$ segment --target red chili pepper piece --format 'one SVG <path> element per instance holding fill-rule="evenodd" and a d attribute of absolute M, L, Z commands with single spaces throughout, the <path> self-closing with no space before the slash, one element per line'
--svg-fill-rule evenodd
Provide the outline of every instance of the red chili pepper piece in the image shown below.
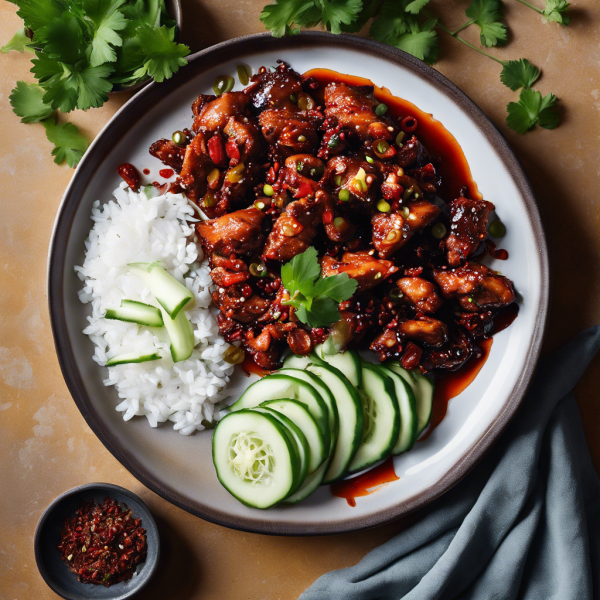
<path fill-rule="evenodd" d="M 412 133 L 416 130 L 418 125 L 418 121 L 415 117 L 407 116 L 401 122 L 401 127 L 403 131 L 408 133 Z"/>
<path fill-rule="evenodd" d="M 139 189 L 141 178 L 137 170 L 133 165 L 128 163 L 124 163 L 118 167 L 117 174 L 122 177 L 130 188 L 135 191 Z"/>
<path fill-rule="evenodd" d="M 301 198 L 313 195 L 313 188 L 307 183 L 301 183 L 293 197 L 296 198 Z"/>
<path fill-rule="evenodd" d="M 221 136 L 217 133 L 210 138 L 207 144 L 208 148 L 209 155 L 214 164 L 218 166 L 222 167 L 227 165 L 227 158 L 225 150 L 225 145 L 223 140 Z"/>
<path fill-rule="evenodd" d="M 232 140 L 228 140 L 225 146 L 225 150 L 227 155 L 231 160 L 231 161 L 235 161 L 233 165 L 234 166 L 238 164 L 240 160 L 240 153 L 238 145 Z"/>
<path fill-rule="evenodd" d="M 330 224 L 333 220 L 333 211 L 329 210 L 325 210 L 323 214 L 322 220 L 324 225 Z"/>

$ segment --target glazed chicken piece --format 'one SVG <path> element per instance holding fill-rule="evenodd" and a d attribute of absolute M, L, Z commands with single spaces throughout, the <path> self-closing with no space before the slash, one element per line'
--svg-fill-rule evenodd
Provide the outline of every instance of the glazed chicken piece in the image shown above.
<path fill-rule="evenodd" d="M 279 66 L 273 71 L 267 69 L 264 72 L 253 75 L 251 79 L 251 83 L 244 92 L 257 110 L 262 111 L 271 108 L 276 108 L 287 109 L 291 111 L 298 110 L 297 104 L 292 101 L 292 98 L 297 98 L 298 94 L 302 92 L 302 77 L 292 69 L 286 63 L 281 62 Z"/>
<path fill-rule="evenodd" d="M 360 294 L 366 292 L 385 280 L 390 275 L 398 270 L 392 262 L 375 258 L 367 252 L 359 252 L 355 253 L 345 252 L 340 262 L 328 255 L 323 256 L 321 260 L 321 264 L 323 276 L 326 277 L 342 273 L 347 273 L 349 277 L 354 279 L 359 283 L 355 294 Z"/>
<path fill-rule="evenodd" d="M 397 286 L 404 295 L 402 299 L 405 303 L 409 304 L 426 314 L 433 314 L 442 306 L 443 300 L 438 293 L 438 289 L 434 283 L 420 277 L 405 277 L 397 280 Z"/>
<path fill-rule="evenodd" d="M 336 189 L 335 195 L 339 197 L 339 193 L 342 189 L 347 190 L 350 194 L 349 200 L 352 207 L 363 211 L 368 211 L 378 198 L 383 177 L 376 165 L 369 163 L 360 156 L 350 157 L 333 157 L 328 161 L 323 180 Z"/>
<path fill-rule="evenodd" d="M 177 173 L 181 172 L 187 147 L 176 144 L 171 140 L 163 139 L 159 139 L 151 145 L 149 151 L 151 155 L 157 158 Z"/>
<path fill-rule="evenodd" d="M 203 133 L 198 133 L 192 141 L 186 148 L 185 156 L 180 175 L 180 184 L 185 190 L 188 197 L 196 201 L 202 198 L 207 193 L 207 177 L 210 171 L 214 169 L 214 165 L 207 152 L 207 147 L 205 137 Z"/>
<path fill-rule="evenodd" d="M 336 120 L 338 125 L 354 134 L 363 142 L 368 139 L 380 139 L 391 140 L 395 138 L 398 132 L 397 124 L 386 118 L 378 116 L 374 111 L 380 103 L 372 97 L 373 88 L 369 86 L 355 87 L 340 83 L 331 83 L 325 87 L 325 115 Z"/>
<path fill-rule="evenodd" d="M 321 160 L 309 154 L 296 154 L 286 158 L 284 168 L 280 170 L 278 179 L 284 189 L 288 189 L 294 196 L 303 192 L 301 191 L 311 189 L 314 194 L 320 189 L 319 181 L 323 175 L 325 167 Z"/>
<path fill-rule="evenodd" d="M 301 154 L 314 153 L 318 147 L 319 143 L 318 129 L 322 121 L 319 115 L 312 114 L 311 111 L 294 111 L 283 108 L 281 109 L 269 109 L 262 112 L 259 116 L 259 121 L 262 133 L 269 146 L 274 146 L 283 157 L 288 157 L 294 154 Z"/>
<path fill-rule="evenodd" d="M 406 338 L 432 346 L 437 347 L 443 345 L 448 339 L 448 329 L 445 323 L 439 320 L 429 317 L 423 317 L 417 320 L 407 320 L 399 322 L 397 328 L 397 333 Z"/>
<path fill-rule="evenodd" d="M 247 298 L 242 292 L 243 286 L 248 284 L 239 283 L 224 288 L 220 288 L 214 291 L 211 295 L 213 302 L 225 316 L 242 323 L 250 323 L 254 321 L 269 309 L 270 301 L 255 294 Z"/>
<path fill-rule="evenodd" d="M 212 220 L 196 223 L 196 229 L 202 245 L 208 254 L 215 253 L 227 257 L 233 254 L 250 256 L 259 252 L 263 244 L 262 224 L 265 214 L 256 208 L 252 207 L 236 211 Z"/>
<path fill-rule="evenodd" d="M 445 241 L 449 266 L 456 267 L 466 261 L 468 257 L 474 253 L 487 235 L 488 216 L 495 208 L 493 204 L 484 200 L 479 200 L 460 197 L 450 203 L 450 234 Z"/>
<path fill-rule="evenodd" d="M 456 298 L 463 310 L 470 312 L 478 312 L 492 308 L 498 308 L 512 303 L 515 299 L 515 294 L 510 280 L 483 265 L 475 263 L 467 263 L 462 267 L 448 270 L 438 269 L 434 270 L 433 276 L 440 288 L 445 299 Z"/>
<path fill-rule="evenodd" d="M 405 142 L 396 155 L 396 163 L 404 168 L 410 167 L 417 168 L 421 167 L 430 162 L 430 156 L 426 149 L 414 135 Z"/>
<path fill-rule="evenodd" d="M 193 124 L 192 130 L 195 132 L 202 131 L 209 133 L 221 132 L 232 117 L 249 118 L 250 98 L 243 92 L 226 92 L 217 98 L 202 96 L 202 103 L 198 103 L 197 114 Z M 206 102 L 205 98 L 213 98 Z"/>
<path fill-rule="evenodd" d="M 429 348 L 422 359 L 421 366 L 427 370 L 438 369 L 444 369 L 449 371 L 453 371 L 461 367 L 473 354 L 474 350 L 473 343 L 465 333 L 455 328 L 449 332 L 449 341 L 439 347 L 435 347 Z"/>
<path fill-rule="evenodd" d="M 323 210 L 323 203 L 311 198 L 302 198 L 287 205 L 285 212 L 280 215 L 274 224 L 262 252 L 262 257 L 269 260 L 288 261 L 298 254 L 304 252 L 311 244 L 317 233 L 317 227 L 321 221 Z"/>
<path fill-rule="evenodd" d="M 322 191 L 317 191 L 317 199 L 322 201 L 324 205 L 323 222 L 326 234 L 329 239 L 337 243 L 341 243 L 346 241 L 353 237 L 357 229 L 357 225 L 352 222 L 353 213 L 346 203 L 336 203 L 332 196 Z"/>

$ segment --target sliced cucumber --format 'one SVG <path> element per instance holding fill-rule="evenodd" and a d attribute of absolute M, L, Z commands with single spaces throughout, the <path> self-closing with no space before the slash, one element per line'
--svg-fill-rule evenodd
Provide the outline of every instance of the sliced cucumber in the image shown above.
<path fill-rule="evenodd" d="M 289 495 L 297 481 L 300 467 L 292 445 L 279 421 L 271 415 L 249 410 L 241 410 L 225 416 L 217 425 L 214 431 L 212 443 L 213 459 L 218 479 L 227 490 L 241 502 L 249 506 L 263 509 L 272 506 Z"/>
<path fill-rule="evenodd" d="M 320 379 L 330 390 L 336 402 L 339 416 L 339 431 L 331 462 L 324 476 L 323 484 L 331 483 L 343 477 L 360 444 L 362 437 L 364 418 L 361 400 L 357 390 L 339 370 L 327 364 L 314 364 L 309 366 L 308 370 Z"/>
<path fill-rule="evenodd" d="M 188 359 L 192 354 L 195 344 L 194 332 L 191 323 L 182 309 L 173 320 L 166 311 L 161 308 L 164 324 L 170 338 L 170 350 L 174 362 L 179 362 Z"/>
<path fill-rule="evenodd" d="M 253 408 L 269 400 L 286 399 L 297 399 L 305 405 L 317 423 L 323 435 L 325 448 L 329 448 L 330 444 L 329 418 L 327 405 L 314 387 L 304 381 L 285 375 L 274 374 L 266 376 L 249 386 L 239 399 L 230 408 L 231 412 L 245 408 Z"/>
<path fill-rule="evenodd" d="M 356 454 L 350 464 L 347 474 L 355 473 L 371 466 L 378 461 L 389 456 L 398 438 L 400 419 L 398 404 L 392 380 L 381 372 L 376 366 L 361 360 L 363 385 L 360 390 L 364 413 L 364 425 L 361 443 Z"/>
<path fill-rule="evenodd" d="M 139 353 L 125 353 L 113 357 L 106 362 L 106 366 L 113 366 L 125 364 L 149 362 L 150 361 L 159 360 L 162 358 L 160 354 L 156 353 L 144 354 L 140 355 Z"/>
<path fill-rule="evenodd" d="M 313 417 L 304 405 L 297 400 L 285 399 L 267 401 L 262 406 L 278 412 L 287 417 L 302 431 L 307 442 L 309 451 L 308 473 L 314 472 L 322 463 L 328 452 L 324 445 L 322 433 Z"/>
<path fill-rule="evenodd" d="M 276 411 L 266 407 L 258 407 L 252 410 L 271 415 L 281 423 L 289 439 L 292 443 L 297 458 L 299 462 L 299 466 L 297 480 L 294 485 L 290 494 L 295 492 L 303 483 L 307 475 L 309 463 L 310 453 L 307 441 L 302 431 L 286 416 Z"/>
<path fill-rule="evenodd" d="M 283 364 L 283 368 L 291 368 L 303 370 L 310 364 L 312 364 L 311 356 L 300 356 L 292 354 L 284 358 Z"/>
<path fill-rule="evenodd" d="M 194 299 L 192 292 L 188 290 L 186 286 L 181 283 L 156 263 L 133 263 L 129 265 L 131 272 L 141 278 L 148 287 L 158 302 L 172 319 L 175 319 L 183 307 L 187 305 L 190 308 Z"/>
<path fill-rule="evenodd" d="M 429 423 L 431 416 L 433 401 L 434 384 L 432 380 L 425 376 L 418 370 L 409 371 L 405 369 L 399 364 L 395 362 L 387 362 L 385 367 L 390 369 L 402 377 L 412 389 L 415 396 L 418 421 L 417 428 L 417 439 Z"/>
<path fill-rule="evenodd" d="M 296 504 L 309 496 L 316 491 L 321 484 L 322 484 L 324 475 L 329 465 L 330 460 L 328 459 L 315 471 L 307 476 L 302 486 L 295 492 L 283 500 L 281 504 Z"/>
<path fill-rule="evenodd" d="M 415 396 L 412 389 L 400 375 L 382 365 L 377 367 L 385 374 L 391 378 L 394 384 L 395 391 L 400 413 L 400 426 L 398 438 L 392 451 L 392 455 L 397 455 L 411 449 L 416 441 L 417 437 L 417 429 L 418 421 Z"/>
<path fill-rule="evenodd" d="M 361 387 L 361 360 L 359 354 L 352 350 L 347 350 L 339 354 L 329 355 L 323 353 L 323 346 L 322 344 L 315 347 L 315 354 L 318 358 L 341 371 L 355 387 Z"/>
<path fill-rule="evenodd" d="M 286 368 L 278 370 L 279 374 L 288 375 L 295 378 L 300 379 L 313 386 L 319 393 L 327 405 L 329 416 L 330 444 L 327 455 L 331 454 L 335 446 L 338 435 L 339 427 L 339 417 L 336 402 L 329 388 L 320 378 L 305 370 Z"/>
<path fill-rule="evenodd" d="M 114 309 L 109 309 L 106 311 L 105 318 L 109 319 L 135 323 L 152 327 L 164 327 L 164 322 L 160 310 L 153 306 L 140 302 L 129 300 L 122 300 L 120 308 Z"/>

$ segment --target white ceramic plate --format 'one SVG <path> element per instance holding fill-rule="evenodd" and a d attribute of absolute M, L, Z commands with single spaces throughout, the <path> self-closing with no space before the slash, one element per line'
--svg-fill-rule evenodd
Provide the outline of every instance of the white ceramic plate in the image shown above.
<path fill-rule="evenodd" d="M 352 36 L 309 33 L 279 41 L 267 35 L 250 36 L 215 46 L 192 57 L 189 65 L 167 83 L 149 85 L 126 104 L 106 126 L 83 159 L 65 195 L 56 222 L 49 263 L 49 298 L 52 323 L 60 364 L 72 394 L 84 417 L 109 450 L 141 481 L 168 500 L 197 515 L 223 525 L 257 532 L 283 534 L 315 534 L 356 530 L 384 523 L 430 502 L 453 486 L 484 454 L 514 414 L 524 394 L 537 359 L 546 318 L 548 291 L 548 268 L 544 236 L 534 199 L 523 171 L 501 135 L 475 105 L 443 76 L 414 58 L 390 47 Z M 501 263 L 488 262 L 511 278 L 523 299 L 518 317 L 512 326 L 495 336 L 490 356 L 474 383 L 450 403 L 447 416 L 427 441 L 393 461 L 399 479 L 367 497 L 358 498 L 354 508 L 325 487 L 297 506 L 262 511 L 242 506 L 218 483 L 211 460 L 210 431 L 185 438 L 166 425 L 153 430 L 143 417 L 125 423 L 114 409 L 118 401 L 115 391 L 102 385 L 105 374 L 92 360 L 92 343 L 82 334 L 87 310 L 76 297 L 80 284 L 72 266 L 83 263 L 84 239 L 89 231 L 91 206 L 96 199 L 106 201 L 120 181 L 115 168 L 125 161 L 153 170 L 148 181 L 155 179 L 162 165 L 147 153 L 152 142 L 191 125 L 190 105 L 198 93 L 210 93 L 215 76 L 235 73 L 239 62 L 249 63 L 255 72 L 261 65 L 273 65 L 278 58 L 287 61 L 299 72 L 319 67 L 368 78 L 410 101 L 442 122 L 462 146 L 482 196 L 494 202 L 508 232 L 502 243 L 511 257 Z M 235 385 L 246 386 L 250 380 L 241 372 Z"/>

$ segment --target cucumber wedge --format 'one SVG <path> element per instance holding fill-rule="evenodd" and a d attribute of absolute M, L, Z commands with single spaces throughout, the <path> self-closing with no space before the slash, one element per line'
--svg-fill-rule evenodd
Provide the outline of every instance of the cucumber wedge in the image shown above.
<path fill-rule="evenodd" d="M 310 413 L 303 404 L 295 400 L 287 399 L 273 400 L 263 403 L 261 407 L 267 408 L 286 416 L 296 426 L 302 431 L 306 440 L 309 451 L 308 467 L 307 471 L 309 474 L 315 471 L 323 461 L 323 457 L 326 456 L 327 450 L 324 445 L 323 436 L 316 422 Z"/>
<path fill-rule="evenodd" d="M 391 378 L 393 382 L 400 413 L 400 426 L 398 438 L 392 451 L 392 455 L 397 455 L 411 449 L 416 441 L 417 437 L 417 429 L 418 421 L 415 396 L 412 389 L 400 375 L 382 365 L 377 367 L 385 374 Z"/>
<path fill-rule="evenodd" d="M 262 509 L 272 506 L 289 495 L 298 480 L 300 466 L 292 444 L 288 438 L 281 423 L 272 415 L 250 410 L 242 410 L 225 416 L 217 425 L 213 434 L 212 447 L 213 459 L 218 479 L 229 492 L 245 505 Z"/>
<path fill-rule="evenodd" d="M 151 327 L 164 327 L 164 322 L 160 310 L 153 306 L 140 302 L 129 300 L 122 300 L 120 308 L 114 309 L 109 309 L 106 311 L 105 318 L 109 319 L 135 323 Z"/>
<path fill-rule="evenodd" d="M 149 362 L 150 361 L 159 360 L 162 358 L 160 354 L 156 353 L 152 353 L 146 354 L 141 355 L 137 353 L 126 353 L 115 356 L 107 361 L 105 366 L 115 366 L 124 364 L 137 363 Z"/>
<path fill-rule="evenodd" d="M 284 369 L 290 368 L 302 370 L 312 363 L 312 358 L 310 355 L 302 356 L 291 354 L 284 359 L 283 364 Z"/>
<path fill-rule="evenodd" d="M 335 446 L 338 434 L 339 426 L 339 418 L 337 406 L 335 399 L 328 386 L 320 379 L 312 373 L 305 370 L 287 368 L 283 368 L 278 371 L 279 374 L 288 375 L 295 378 L 300 379 L 313 386 L 319 393 L 326 404 L 329 412 L 329 427 L 331 436 L 330 445 L 326 455 L 330 455 Z"/>
<path fill-rule="evenodd" d="M 425 376 L 418 370 L 409 371 L 405 369 L 399 364 L 395 362 L 387 362 L 384 366 L 390 369 L 402 377 L 412 389 L 415 396 L 418 421 L 417 430 L 417 439 L 429 423 L 431 416 L 433 401 L 434 384 L 432 380 Z"/>
<path fill-rule="evenodd" d="M 131 272 L 144 281 L 158 302 L 172 319 L 175 319 L 182 308 L 187 305 L 190 308 L 194 299 L 193 294 L 182 284 L 156 263 L 133 263 L 129 265 Z"/>
<path fill-rule="evenodd" d="M 178 362 L 186 360 L 191 356 L 195 345 L 195 340 L 192 326 L 184 311 L 180 311 L 173 320 L 166 311 L 161 308 L 164 325 L 170 337 L 170 350 L 174 362 Z"/>
<path fill-rule="evenodd" d="M 359 391 L 363 402 L 364 418 L 364 425 L 361 443 L 348 469 L 347 474 L 351 474 L 362 470 L 391 455 L 392 450 L 398 438 L 400 423 L 400 417 L 398 405 L 392 380 L 381 372 L 375 365 L 362 360 L 362 373 L 363 385 Z"/>
<path fill-rule="evenodd" d="M 332 355 L 324 354 L 322 344 L 315 347 L 314 353 L 319 359 L 341 371 L 355 387 L 361 387 L 362 381 L 361 359 L 357 352 L 351 350 L 347 350 L 341 353 Z"/>
<path fill-rule="evenodd" d="M 252 410 L 271 415 L 279 421 L 283 427 L 288 438 L 292 443 L 299 465 L 297 479 L 290 494 L 295 492 L 303 483 L 306 477 L 309 463 L 309 450 L 306 438 L 301 430 L 286 416 L 274 410 L 264 407 L 258 407 Z"/>
<path fill-rule="evenodd" d="M 314 364 L 309 366 L 308 370 L 320 379 L 330 390 L 336 402 L 339 416 L 339 432 L 329 467 L 324 475 L 322 484 L 327 484 L 342 478 L 347 470 L 349 464 L 356 453 L 362 438 L 364 418 L 361 400 L 357 390 L 339 370 L 327 364 Z"/>
<path fill-rule="evenodd" d="M 329 415 L 327 405 L 314 387 L 304 381 L 285 375 L 274 374 L 266 376 L 249 386 L 236 402 L 230 407 L 231 411 L 255 407 L 269 400 L 288 399 L 296 399 L 305 405 L 317 423 L 323 435 L 325 448 L 328 449 L 330 445 Z"/>

